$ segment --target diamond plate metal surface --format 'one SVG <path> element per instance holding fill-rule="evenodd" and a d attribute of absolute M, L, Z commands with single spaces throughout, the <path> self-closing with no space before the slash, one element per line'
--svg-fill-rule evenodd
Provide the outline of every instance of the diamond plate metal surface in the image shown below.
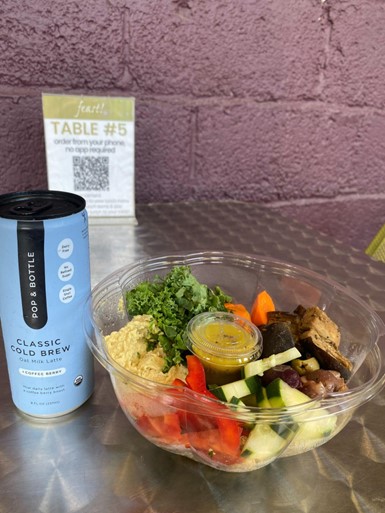
<path fill-rule="evenodd" d="M 137 434 L 127 421 L 117 404 L 107 372 L 96 364 L 96 387 L 92 398 L 83 406 L 70 415 L 47 422 L 28 419 L 14 408 L 10 395 L 3 348 L 1 343 L 0 454 L 0 512 L 27 513 L 96 513 L 110 511 L 116 513 L 284 513 L 323 513 L 327 511 L 342 513 L 379 513 L 385 511 L 384 465 L 385 461 L 385 391 L 358 410 L 346 428 L 326 445 L 300 456 L 285 458 L 254 472 L 243 474 L 224 473 L 158 449 Z M 385 320 L 385 264 L 375 261 L 353 249 L 282 217 L 276 212 L 250 204 L 232 203 L 196 203 L 141 205 L 137 207 L 138 225 L 96 225 L 90 227 L 92 280 L 94 285 L 110 272 L 139 258 L 190 250 L 225 250 L 267 255 L 310 268 L 352 289 L 373 306 Z"/>

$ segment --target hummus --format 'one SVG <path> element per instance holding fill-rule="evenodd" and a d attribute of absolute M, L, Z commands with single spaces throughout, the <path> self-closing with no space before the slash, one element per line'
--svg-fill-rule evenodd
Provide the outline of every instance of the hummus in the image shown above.
<path fill-rule="evenodd" d="M 152 316 L 148 315 L 137 315 L 123 327 L 118 331 L 113 332 L 109 335 L 105 337 L 105 341 L 108 353 L 120 366 L 135 374 L 153 381 L 166 384 L 171 384 L 177 378 L 184 380 L 187 374 L 187 369 L 182 365 L 176 365 L 170 368 L 167 373 L 162 372 L 165 362 L 165 357 L 163 349 L 158 345 L 155 349 L 148 351 L 148 338 L 159 330 Z"/>

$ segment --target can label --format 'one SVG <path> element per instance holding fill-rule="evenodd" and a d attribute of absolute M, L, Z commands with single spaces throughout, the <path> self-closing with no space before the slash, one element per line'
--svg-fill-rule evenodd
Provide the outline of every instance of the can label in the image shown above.
<path fill-rule="evenodd" d="M 47 310 L 46 299 L 44 241 L 44 224 L 42 220 L 32 224 L 24 221 L 17 221 L 17 235 L 18 257 L 20 281 L 20 289 L 24 322 L 31 328 L 36 329 L 43 328 L 47 322 Z"/>
<path fill-rule="evenodd" d="M 90 290 L 89 249 L 87 211 L 83 210 L 63 217 L 59 214 L 47 219 L 35 219 L 46 216 L 44 212 L 33 219 L 13 219 L 0 217 L 0 315 L 13 401 L 20 410 L 34 416 L 56 416 L 72 411 L 87 400 L 93 389 L 93 358 L 85 340 L 83 324 L 83 311 L 85 302 Z"/>

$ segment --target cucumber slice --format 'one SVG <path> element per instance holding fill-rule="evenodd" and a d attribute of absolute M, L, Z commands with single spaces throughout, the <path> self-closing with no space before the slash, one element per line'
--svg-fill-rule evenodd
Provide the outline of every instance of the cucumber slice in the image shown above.
<path fill-rule="evenodd" d="M 306 412 L 300 416 L 299 427 L 295 441 L 306 441 L 322 439 L 330 436 L 335 431 L 337 420 L 337 415 L 329 413 L 324 409 L 326 417 L 320 418 L 313 418 L 320 415 L 320 411 L 314 412 Z"/>
<path fill-rule="evenodd" d="M 272 408 L 283 408 L 305 403 L 310 401 L 309 397 L 298 390 L 291 387 L 285 382 L 279 378 L 277 378 L 266 387 L 266 392 L 269 403 Z M 271 427 L 278 435 L 285 439 L 291 436 L 292 433 L 298 431 L 299 427 L 298 423 L 293 421 L 292 417 L 288 415 L 287 422 L 281 422 L 277 424 L 272 424 Z"/>
<path fill-rule="evenodd" d="M 285 425 L 291 431 L 298 430 L 293 444 L 302 443 L 319 440 L 329 437 L 335 431 L 337 420 L 337 416 L 328 412 L 327 408 L 323 408 L 316 411 L 307 411 L 295 416 L 295 423 Z M 299 390 L 293 388 L 279 378 L 270 383 L 266 388 L 267 396 L 272 407 L 280 408 L 303 404 L 310 401 L 310 398 Z M 284 436 L 285 430 L 283 428 L 281 436 Z M 280 424 L 279 429 L 286 427 Z M 309 405 L 314 406 L 313 401 Z"/>
<path fill-rule="evenodd" d="M 275 459 L 279 454 L 286 447 L 287 443 L 285 439 L 280 436 L 267 424 L 260 423 L 255 425 L 244 445 L 241 455 L 243 457 L 252 458 L 263 461 L 267 461 Z"/>
<path fill-rule="evenodd" d="M 266 390 L 268 399 L 272 408 L 281 408 L 288 407 L 312 401 L 307 395 L 296 389 L 291 387 L 285 382 L 282 379 L 278 378 L 273 381 L 267 385 Z M 311 406 L 315 403 L 311 402 Z"/>
<path fill-rule="evenodd" d="M 230 407 L 236 411 L 241 412 L 248 412 L 248 408 L 246 404 L 240 399 L 234 396 L 233 396 L 229 402 Z"/>
<path fill-rule="evenodd" d="M 307 418 L 307 422 L 300 422 L 298 431 L 291 443 L 285 454 L 289 456 L 300 454 L 315 448 L 323 444 L 327 441 L 339 431 L 341 427 L 337 422 L 337 415 L 328 413 L 326 411 L 327 417 L 315 419 L 311 419 L 311 412 L 305 412 L 303 421 Z"/>
<path fill-rule="evenodd" d="M 246 407 L 246 406 L 242 401 L 242 400 L 234 396 L 229 400 L 231 401 L 227 401 L 232 405 L 235 405 L 236 407 Z M 237 409 L 239 408 L 235 408 Z"/>
<path fill-rule="evenodd" d="M 223 385 L 219 387 L 212 388 L 210 391 L 220 399 L 220 400 L 230 402 L 232 399 L 234 397 L 239 399 L 248 395 L 257 393 L 257 390 L 262 386 L 260 380 L 257 376 L 250 376 L 250 377 L 230 383 Z"/>
<path fill-rule="evenodd" d="M 236 411 L 243 413 L 241 412 L 248 412 L 248 405 L 240 399 L 236 397 L 232 397 L 230 401 L 229 400 L 230 407 L 231 407 Z M 249 421 L 251 422 L 245 421 L 243 423 L 243 427 L 249 430 L 252 430 L 255 425 L 255 422 Z M 253 395 L 248 396 L 251 397 L 255 397 L 254 393 Z"/>
<path fill-rule="evenodd" d="M 266 358 L 261 359 L 250 362 L 246 364 L 243 370 L 245 378 L 256 375 L 262 376 L 265 371 L 278 365 L 281 365 L 286 363 L 297 358 L 301 357 L 301 353 L 296 347 L 292 347 L 284 352 L 272 355 Z"/>
<path fill-rule="evenodd" d="M 261 386 L 258 390 L 256 394 L 256 400 L 257 406 L 264 408 L 270 408 L 271 406 L 267 396 L 267 392 L 265 387 Z"/>
<path fill-rule="evenodd" d="M 296 423 L 290 422 L 277 424 L 262 424 L 260 423 L 255 425 L 246 442 L 242 452 L 242 457 L 252 457 L 261 460 L 274 460 L 286 447 L 297 427 Z M 256 395 L 258 407 L 271 408 L 271 405 L 267 395 L 267 391 L 265 387 L 261 386 Z"/>

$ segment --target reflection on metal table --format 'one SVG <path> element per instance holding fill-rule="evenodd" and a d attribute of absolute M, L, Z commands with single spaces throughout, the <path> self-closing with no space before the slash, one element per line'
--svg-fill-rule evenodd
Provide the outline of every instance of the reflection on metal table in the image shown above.
<path fill-rule="evenodd" d="M 346 428 L 330 442 L 303 455 L 280 459 L 268 466 L 250 473 L 237 474 L 220 472 L 185 458 L 168 453 L 150 444 L 131 427 L 118 405 L 107 372 L 96 364 L 96 386 L 92 398 L 74 413 L 49 421 L 32 420 L 20 414 L 13 405 L 10 394 L 3 347 L 1 343 L 0 455 L 0 512 L 27 513 L 111 512 L 118 513 L 255 513 L 299 513 L 331 511 L 341 513 L 367 512 L 378 513 L 385 511 L 385 489 L 383 485 L 383 465 L 385 461 L 385 396 L 384 391 L 358 410 Z M 91 225 L 90 234 L 92 280 L 94 285 L 111 272 L 140 258 L 193 250 L 224 250 L 270 256 L 307 267 L 337 281 L 357 293 L 385 319 L 385 287 L 384 264 L 374 261 L 355 250 L 282 217 L 275 212 L 249 203 L 219 203 L 144 204 L 137 207 L 138 224 Z"/>

